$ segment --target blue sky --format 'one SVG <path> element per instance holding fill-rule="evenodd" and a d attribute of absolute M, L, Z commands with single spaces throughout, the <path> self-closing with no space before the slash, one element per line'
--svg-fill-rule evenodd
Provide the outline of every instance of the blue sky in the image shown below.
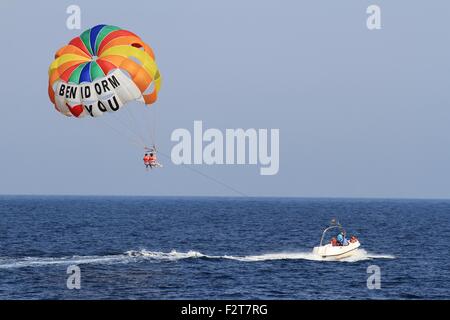
<path fill-rule="evenodd" d="M 231 191 L 185 168 L 175 166 L 166 160 L 164 169 L 147 174 L 141 166 L 142 151 L 120 139 L 103 126 L 92 122 L 66 118 L 55 111 L 47 96 L 47 70 L 55 51 L 84 30 L 100 23 L 112 24 L 134 31 L 153 47 L 164 80 L 157 107 L 157 143 L 168 154 L 175 143 L 170 141 L 170 134 L 177 128 L 192 129 L 194 120 L 202 120 L 206 128 L 280 128 L 280 170 L 276 176 L 260 176 L 258 166 L 197 166 L 193 167 L 251 196 L 394 197 L 447 198 L 450 194 L 450 97 L 449 84 L 450 72 L 449 17 L 450 5 L 449 1 L 375 1 L 382 9 L 382 30 L 370 31 L 366 28 L 366 8 L 374 2 L 357 0 L 347 1 L 219 1 L 195 0 L 191 1 L 41 1 L 37 2 L 5 1 L 0 2 L 1 68 L 0 92 L 2 111 L 0 115 L 0 194 L 98 194 L 133 195 L 235 195 Z M 71 3 L 81 6 L 82 30 L 68 30 L 66 9 Z"/>

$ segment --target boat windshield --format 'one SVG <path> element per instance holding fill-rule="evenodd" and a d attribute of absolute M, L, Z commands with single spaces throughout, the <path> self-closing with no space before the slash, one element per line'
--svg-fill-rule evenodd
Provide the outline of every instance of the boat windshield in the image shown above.
<path fill-rule="evenodd" d="M 323 242 L 328 231 L 336 229 L 339 229 L 339 231 L 345 233 L 345 231 L 341 225 L 339 224 L 335 224 L 337 225 L 332 225 L 328 227 L 323 231 L 320 243 L 320 246 L 324 245 L 323 244 Z"/>

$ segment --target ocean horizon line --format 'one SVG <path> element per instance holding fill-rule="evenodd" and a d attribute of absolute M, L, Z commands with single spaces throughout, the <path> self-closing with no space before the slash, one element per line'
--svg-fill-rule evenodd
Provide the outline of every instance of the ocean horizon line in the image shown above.
<path fill-rule="evenodd" d="M 29 194 L 25 193 L 21 194 L 17 193 L 18 194 L 0 194 L 0 197 L 51 197 L 58 198 L 56 197 L 91 198 L 167 198 L 191 199 L 193 198 L 206 199 L 264 199 L 282 199 L 315 200 L 372 200 L 376 201 L 391 200 L 393 201 L 398 200 L 407 200 L 412 201 L 416 200 L 423 201 L 450 201 L 450 198 L 438 197 L 411 197 L 365 196 L 357 197 L 359 196 L 278 196 L 274 195 L 252 196 L 219 195 L 151 195 L 137 194 L 133 195 L 129 194 L 56 194 Z"/>

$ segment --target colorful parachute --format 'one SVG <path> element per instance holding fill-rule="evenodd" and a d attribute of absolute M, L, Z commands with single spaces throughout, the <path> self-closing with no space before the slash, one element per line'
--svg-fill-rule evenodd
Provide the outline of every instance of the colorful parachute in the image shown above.
<path fill-rule="evenodd" d="M 108 25 L 98 25 L 83 32 L 80 36 L 73 39 L 65 46 L 56 52 L 55 57 L 49 68 L 49 82 L 48 91 L 50 99 L 59 112 L 67 116 L 74 116 L 80 118 L 86 116 L 98 117 L 105 112 L 113 112 L 117 111 L 130 101 L 139 101 L 148 105 L 156 101 L 161 79 L 152 49 L 135 34 L 117 27 Z"/>

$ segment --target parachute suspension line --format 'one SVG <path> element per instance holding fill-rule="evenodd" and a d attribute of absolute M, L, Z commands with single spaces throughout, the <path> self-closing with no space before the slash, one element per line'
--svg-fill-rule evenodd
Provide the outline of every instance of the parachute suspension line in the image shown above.
<path fill-rule="evenodd" d="M 141 126 L 139 122 L 136 118 L 131 109 L 126 107 L 123 109 L 126 109 L 126 112 L 129 118 L 133 124 L 133 126 L 131 126 L 135 128 L 135 134 L 138 135 L 143 142 L 144 146 L 147 147 L 147 138 L 146 140 L 145 135 L 146 134 L 142 135 Z"/>
<path fill-rule="evenodd" d="M 157 114 L 157 108 L 153 107 L 151 108 L 154 109 L 149 112 L 152 112 L 150 120 L 150 128 L 149 128 L 151 132 L 152 145 L 155 146 L 156 144 L 156 138 Z"/>
<path fill-rule="evenodd" d="M 127 124 L 127 129 L 131 132 L 141 141 L 143 145 L 146 145 L 146 143 L 145 139 L 141 136 L 137 130 L 137 124 L 133 121 L 129 111 L 127 107 L 123 108 L 127 110 L 128 111 L 123 111 L 123 114 L 127 114 L 127 117 L 123 116 L 123 122 Z M 128 121 L 125 120 L 126 117 Z"/>
<path fill-rule="evenodd" d="M 113 114 L 111 114 L 112 118 L 116 119 L 119 123 L 121 123 L 124 128 L 131 133 L 135 135 L 135 137 L 139 139 L 140 140 L 142 145 L 145 146 L 146 144 L 145 140 L 143 139 L 141 135 L 134 130 L 133 131 L 132 126 L 127 125 L 125 121 L 124 123 L 124 120 L 117 116 Z M 127 109 L 126 107 L 123 109 Z"/>
<path fill-rule="evenodd" d="M 250 196 L 225 183 L 217 179 L 198 170 L 192 167 L 182 163 L 182 167 L 186 168 L 210 180 L 226 188 L 243 197 L 248 197 Z M 157 152 L 169 160 L 172 159 L 168 155 L 159 151 Z"/>
<path fill-rule="evenodd" d="M 141 142 L 133 138 L 131 138 L 128 136 L 126 136 L 121 132 L 109 123 L 105 120 L 107 119 L 103 119 L 99 118 L 101 119 L 100 123 L 102 123 L 106 125 L 111 129 L 117 134 L 123 138 L 127 140 L 134 145 L 138 146 L 140 149 L 142 146 Z"/>
<path fill-rule="evenodd" d="M 155 149 L 153 148 L 156 146 L 155 141 L 155 128 L 154 124 L 155 110 L 153 110 L 153 107 L 145 106 L 150 109 L 148 110 L 147 110 L 146 114 L 143 118 L 144 126 L 145 132 L 146 130 L 146 135 L 148 135 L 151 145 L 151 148 Z"/>
<path fill-rule="evenodd" d="M 136 119 L 135 115 L 132 110 L 127 109 L 128 113 L 130 116 L 132 120 L 136 125 L 136 131 L 145 143 L 146 142 L 149 141 L 145 138 L 145 134 L 142 134 L 142 126 L 139 120 L 137 120 L 141 117 L 137 117 Z"/>
<path fill-rule="evenodd" d="M 144 115 L 142 117 L 143 125 L 143 129 L 145 133 L 145 135 L 149 137 L 149 142 L 151 143 L 151 147 L 155 146 L 155 136 L 154 117 L 155 115 L 154 110 L 144 110 L 146 111 Z M 146 105 L 145 108 L 150 108 L 150 107 Z"/>
<path fill-rule="evenodd" d="M 117 115 L 110 113 L 109 115 L 113 120 L 114 118 L 114 124 L 113 126 L 110 122 L 108 126 L 115 128 L 115 131 L 123 135 L 126 133 L 128 134 L 128 139 L 130 135 L 132 137 L 134 141 L 138 141 L 140 147 L 145 146 L 145 142 L 132 128 L 132 126 L 127 125 L 127 123 Z M 117 125 L 121 125 L 123 127 L 122 131 L 117 128 Z M 106 122 L 106 118 L 104 116 L 100 117 Z"/>
<path fill-rule="evenodd" d="M 144 126 L 146 133 L 148 136 L 151 143 L 151 147 L 153 148 L 156 144 L 156 134 L 155 122 L 156 110 L 154 110 L 154 107 L 146 106 L 150 110 L 147 110 L 146 114 L 143 118 Z"/>

